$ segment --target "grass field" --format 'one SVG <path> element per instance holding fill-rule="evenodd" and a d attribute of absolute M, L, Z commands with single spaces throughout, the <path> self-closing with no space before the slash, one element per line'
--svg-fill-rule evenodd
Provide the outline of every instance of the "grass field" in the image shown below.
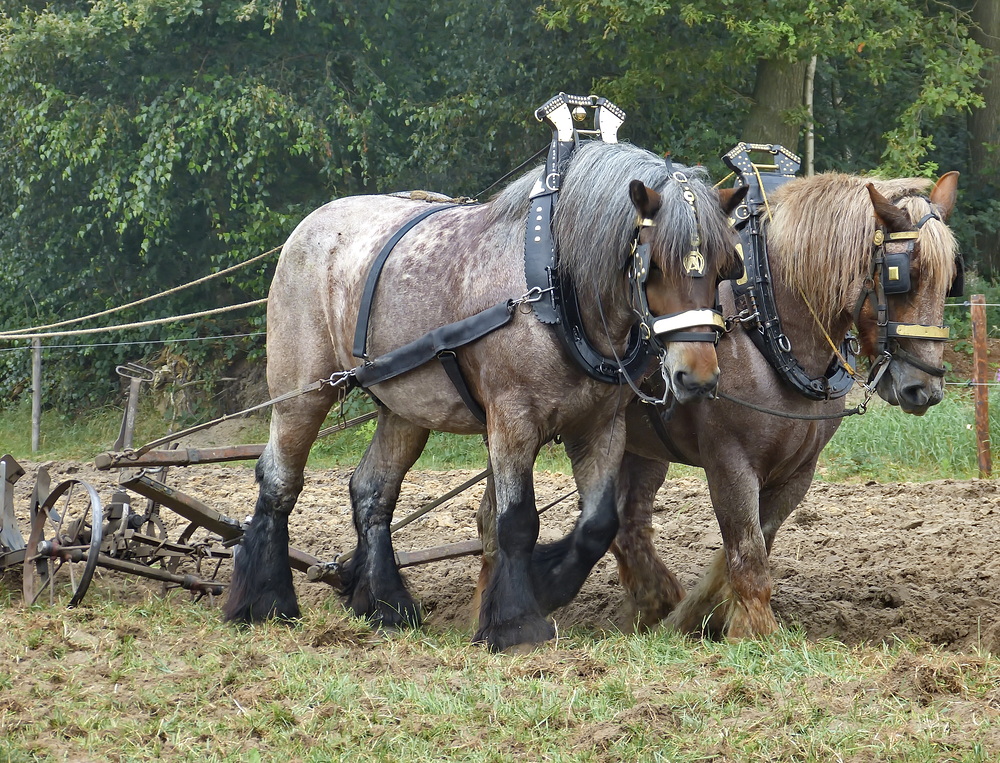
<path fill-rule="evenodd" d="M 309 608 L 298 626 L 265 625 L 242 631 L 221 623 L 218 610 L 177 594 L 164 598 L 132 579 L 90 591 L 85 607 L 72 610 L 20 607 L 19 579 L 0 577 L 0 763 L 38 761 L 614 761 L 1000 761 L 1000 658 L 987 652 L 957 653 L 919 642 L 850 646 L 832 640 L 811 640 L 793 629 L 768 639 L 732 643 L 695 640 L 664 632 L 629 634 L 573 629 L 528 655 L 493 655 L 468 642 L 469 632 L 424 630 L 382 637 L 346 615 L 332 596 L 327 605 Z M 954 393 L 921 419 L 878 404 L 845 422 L 821 459 L 820 478 L 834 481 L 964 479 L 977 475 L 970 399 Z M 117 434 L 119 413 L 108 409 L 73 422 L 45 414 L 43 449 L 30 460 L 87 459 L 107 448 Z M 418 469 L 479 467 L 484 459 L 479 439 L 435 436 Z M 310 467 L 354 465 L 368 436 L 364 427 L 314 445 Z M 30 452 L 27 411 L 21 408 L 0 414 L 0 448 L 27 461 Z M 562 450 L 554 446 L 544 452 L 546 471 L 568 470 Z M 253 420 L 241 434 L 243 443 L 266 440 L 266 425 Z M 137 444 L 160 434 L 148 414 L 140 418 Z"/>
<path fill-rule="evenodd" d="M 993 761 L 1000 755 L 1000 661 L 987 655 L 946 653 L 917 643 L 853 649 L 833 641 L 810 642 L 797 632 L 784 632 L 769 640 L 728 643 L 694 641 L 666 633 L 636 635 L 565 632 L 554 643 L 526 656 L 493 655 L 467 643 L 462 634 L 414 632 L 381 639 L 334 608 L 312 610 L 298 628 L 271 625 L 240 632 L 220 623 L 215 610 L 179 599 L 102 600 L 99 595 L 85 608 L 70 611 L 1 609 L 4 671 L 0 672 L 0 760 L 327 761 L 752 761 Z"/>

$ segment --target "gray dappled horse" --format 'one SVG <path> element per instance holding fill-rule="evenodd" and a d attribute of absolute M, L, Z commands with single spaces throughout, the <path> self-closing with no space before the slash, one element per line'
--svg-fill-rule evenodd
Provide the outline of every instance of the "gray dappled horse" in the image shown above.
<path fill-rule="evenodd" d="M 590 568 L 607 550 L 617 531 L 616 482 L 625 439 L 624 409 L 632 393 L 627 386 L 594 380 L 567 356 L 552 328 L 536 320 L 527 304 L 524 251 L 529 195 L 539 173 L 530 173 L 484 205 L 458 206 L 434 213 L 403 236 L 386 261 L 372 302 L 367 340 L 368 356 L 375 359 L 429 332 L 507 301 L 511 316 L 508 324 L 454 351 L 470 394 L 486 414 L 482 425 L 437 363 L 427 363 L 369 388 L 380 404 L 375 435 L 349 483 L 358 547 L 343 574 L 348 606 L 381 628 L 419 623 L 420 614 L 394 562 L 389 526 L 404 475 L 420 454 L 431 430 L 486 435 L 496 495 L 497 571 L 483 597 L 476 639 L 496 650 L 553 638 L 554 630 L 539 608 L 534 586 L 549 588 L 563 602 L 574 596 Z M 561 273 L 575 283 L 584 330 L 605 356 L 621 356 L 637 319 L 628 272 L 635 241 L 648 244 L 652 255 L 644 295 L 652 315 L 666 316 L 714 307 L 717 276 L 734 265 L 734 237 L 718 194 L 699 170 L 683 168 L 690 180 L 680 184 L 661 158 L 633 146 L 593 141 L 582 144 L 567 162 L 552 227 Z M 352 348 L 366 277 L 384 242 L 428 204 L 391 196 L 363 196 L 332 201 L 306 217 L 285 243 L 271 286 L 268 305 L 267 374 L 270 393 L 276 397 L 356 367 Z M 299 611 L 288 564 L 288 519 L 301 490 L 308 451 L 330 407 L 345 395 L 345 386 L 331 384 L 274 405 L 268 443 L 256 467 L 259 500 L 238 554 L 225 612 L 235 622 L 297 618 Z M 558 434 L 565 441 L 580 494 L 580 529 L 541 570 L 530 570 L 539 528 L 531 473 L 539 448 Z M 674 396 L 685 402 L 713 394 L 719 370 L 712 341 L 671 342 L 668 335 L 659 355 L 659 370 Z M 686 277 L 682 264 L 698 239 L 707 278 Z"/>
<path fill-rule="evenodd" d="M 661 418 L 666 437 L 657 434 L 650 406 L 629 406 L 627 451 L 621 471 L 621 526 L 613 548 L 619 565 L 620 579 L 645 626 L 667 618 L 667 624 L 679 630 L 737 637 L 767 634 L 778 628 L 770 604 L 772 584 L 767 560 L 778 528 L 802 500 L 811 484 L 819 455 L 843 419 L 788 419 L 739 405 L 725 398 L 676 407 L 670 419 Z M 910 414 L 921 415 L 943 398 L 943 317 L 946 292 L 958 273 L 956 242 L 944 221 L 956 202 L 957 172 L 944 175 L 927 195 L 931 182 L 923 179 L 873 180 L 833 173 L 794 180 L 778 188 L 770 200 L 771 218 L 766 230 L 777 308 L 797 360 L 812 377 L 821 375 L 834 357 L 831 341 L 838 344 L 851 327 L 862 290 L 873 288 L 873 242 L 879 229 L 899 248 L 909 244 L 909 289 L 884 295 L 889 327 L 896 326 L 897 338 L 881 338 L 871 300 L 866 300 L 856 319 L 862 353 L 884 367 L 877 384 L 878 395 Z M 653 542 L 652 514 L 654 498 L 672 461 L 703 467 L 724 543 L 697 586 L 688 595 L 657 555 Z M 723 337 L 717 349 L 722 374 L 718 393 L 786 414 L 810 416 L 836 415 L 845 402 L 808 400 L 783 382 L 740 327 Z M 720 288 L 724 316 L 737 316 L 730 282 Z"/>

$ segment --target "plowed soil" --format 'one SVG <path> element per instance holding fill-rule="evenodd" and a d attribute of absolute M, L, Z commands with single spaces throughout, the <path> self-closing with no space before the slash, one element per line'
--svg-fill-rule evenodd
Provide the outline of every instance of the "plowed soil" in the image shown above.
<path fill-rule="evenodd" d="M 775 587 L 773 606 L 781 624 L 800 627 L 812 638 L 832 637 L 849 644 L 915 638 L 958 651 L 983 649 L 1000 654 L 1000 495 L 993 480 L 945 481 L 921 483 L 814 484 L 807 497 L 778 534 L 771 558 Z M 693 584 L 722 542 L 703 480 L 689 478 L 669 479 L 657 496 L 654 524 L 660 554 L 687 587 Z M 349 470 L 308 470 L 306 486 L 290 524 L 292 545 L 327 561 L 355 546 L 347 496 Z M 472 630 L 471 604 L 479 561 L 472 556 L 407 568 L 404 572 L 412 591 L 424 608 L 427 628 Z M 251 513 L 257 493 L 251 469 L 244 467 L 203 465 L 171 469 L 167 482 L 230 517 L 242 519 Z M 575 602 L 554 614 L 558 627 L 579 626 L 597 630 L 630 628 L 614 562 L 610 555 L 600 561 Z M 475 512 L 485 483 L 481 482 L 396 533 L 396 550 L 422 549 L 476 538 Z M 405 483 L 396 516 L 397 520 L 476 474 L 470 471 L 412 473 Z M 87 464 L 53 464 L 53 484 L 70 476 L 92 482 L 106 500 L 118 476 L 97 471 Z M 556 539 L 569 530 L 578 509 L 572 494 L 542 516 L 542 540 Z M 573 491 L 572 478 L 557 473 L 536 475 L 539 507 Z M 296 586 L 304 608 L 336 593 L 326 585 L 296 575 Z M 15 487 L 18 512 L 26 506 L 38 465 L 22 462 L 28 472 Z M 131 586 L 152 585 L 114 573 L 100 573 L 93 586 Z"/>

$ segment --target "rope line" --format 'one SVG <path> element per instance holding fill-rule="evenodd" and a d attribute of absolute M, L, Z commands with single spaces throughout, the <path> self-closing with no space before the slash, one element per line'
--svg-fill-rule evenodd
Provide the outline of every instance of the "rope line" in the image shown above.
<path fill-rule="evenodd" d="M 263 298 L 257 300 L 230 306 L 181 315 L 126 324 L 88 329 L 79 329 L 55 332 L 41 333 L 0 334 L 0 340 L 13 340 L 65 336 L 73 336 L 109 332 L 147 326 L 157 325 L 229 312 L 266 303 L 268 298 Z"/>
<path fill-rule="evenodd" d="M 28 336 L 25 332 L 35 332 L 72 324 L 107 315 L 147 303 L 161 297 L 170 295 L 234 271 L 260 260 L 280 250 L 282 247 L 276 247 L 268 251 L 225 269 L 164 291 L 129 303 L 89 315 L 40 326 L 17 330 L 11 330 L 0 332 L 0 338 L 5 338 L 13 335 L 22 336 Z M 50 337 L 62 334 L 49 334 Z"/>
<path fill-rule="evenodd" d="M 181 343 L 257 337 L 266 335 L 266 331 L 201 337 L 192 337 L 172 339 L 134 341 L 126 342 L 102 342 L 75 344 L 48 344 L 41 347 L 43 351 L 66 349 L 78 349 L 104 347 L 118 347 Z M 20 346 L 18 347 L 6 347 L 0 348 L 0 353 L 11 352 L 30 351 L 32 346 Z"/>

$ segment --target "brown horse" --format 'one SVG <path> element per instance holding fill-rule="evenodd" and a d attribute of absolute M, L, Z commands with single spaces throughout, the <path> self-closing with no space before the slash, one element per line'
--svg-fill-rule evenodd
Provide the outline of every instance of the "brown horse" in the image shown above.
<path fill-rule="evenodd" d="M 638 613 L 638 624 L 648 626 L 663 619 L 680 631 L 737 637 L 767 634 L 778 628 L 770 604 L 772 585 L 767 559 L 779 527 L 804 497 L 812 481 L 820 451 L 829 441 L 843 418 L 823 418 L 844 411 L 844 400 L 809 400 L 780 378 L 751 340 L 750 329 L 737 328 L 724 336 L 718 347 L 721 378 L 718 399 L 678 406 L 669 417 L 647 405 L 629 407 L 627 447 L 621 470 L 621 526 L 613 547 L 623 585 Z M 943 398 L 943 300 L 957 272 L 956 242 L 944 222 L 956 202 L 957 172 L 944 175 L 925 196 L 931 182 L 919 178 L 876 181 L 836 173 L 789 181 L 772 194 L 766 232 L 776 306 L 795 357 L 809 376 L 820 377 L 834 358 L 834 347 L 856 322 L 862 353 L 873 360 L 878 395 L 908 413 L 920 415 Z M 658 556 L 653 543 L 652 514 L 654 497 L 673 461 L 704 468 L 724 545 L 696 587 L 688 595 Z M 739 319 L 730 283 L 721 290 L 724 315 Z M 885 239 L 885 275 L 873 268 L 874 242 Z M 880 293 L 858 310 L 859 297 Z M 885 306 L 879 317 L 871 301 Z"/>
<path fill-rule="evenodd" d="M 285 243 L 271 287 L 268 306 L 267 373 L 270 393 L 277 398 L 330 377 L 332 383 L 275 404 L 268 442 L 257 466 L 259 500 L 238 554 L 225 612 L 228 620 L 243 622 L 300 615 L 287 559 L 288 520 L 301 489 L 308 452 L 330 407 L 346 393 L 341 381 L 356 382 L 395 350 L 475 315 L 498 310 L 507 322 L 478 339 L 441 352 L 456 361 L 465 383 L 464 396 L 439 364 L 430 361 L 364 386 L 380 404 L 375 435 L 351 479 L 350 491 L 359 546 L 343 573 L 348 607 L 381 628 L 420 623 L 420 614 L 396 567 L 389 528 L 402 480 L 421 452 L 431 429 L 466 434 L 486 434 L 497 500 L 498 570 L 483 598 L 477 639 L 495 650 L 553 638 L 554 627 L 544 619 L 530 577 L 538 530 L 532 479 L 533 464 L 541 446 L 558 435 L 565 441 L 580 492 L 580 531 L 546 558 L 545 588 L 556 603 L 568 601 L 618 532 L 616 477 L 625 441 L 624 409 L 632 393 L 627 385 L 595 379 L 572 358 L 553 327 L 532 316 L 531 303 L 540 293 L 528 290 L 525 272 L 525 228 L 540 173 L 534 172 L 511 184 L 488 204 L 456 206 L 438 211 L 405 233 L 385 259 L 383 244 L 429 204 L 391 196 L 351 197 L 332 202 L 308 215 Z M 552 228 L 562 282 L 574 284 L 583 333 L 606 358 L 622 358 L 642 310 L 665 321 L 657 369 L 678 399 L 697 399 L 713 394 L 719 371 L 708 320 L 719 274 L 733 265 L 734 238 L 718 195 L 698 169 L 670 168 L 656 155 L 631 145 L 586 141 L 565 162 Z M 374 260 L 386 259 L 371 302 L 364 363 L 356 369 L 358 316 Z M 701 340 L 672 341 L 673 316 L 692 310 L 699 318 L 686 324 Z M 635 280 L 635 251 L 650 252 L 641 283 Z M 690 276 L 692 241 L 698 243 L 702 278 Z"/>

